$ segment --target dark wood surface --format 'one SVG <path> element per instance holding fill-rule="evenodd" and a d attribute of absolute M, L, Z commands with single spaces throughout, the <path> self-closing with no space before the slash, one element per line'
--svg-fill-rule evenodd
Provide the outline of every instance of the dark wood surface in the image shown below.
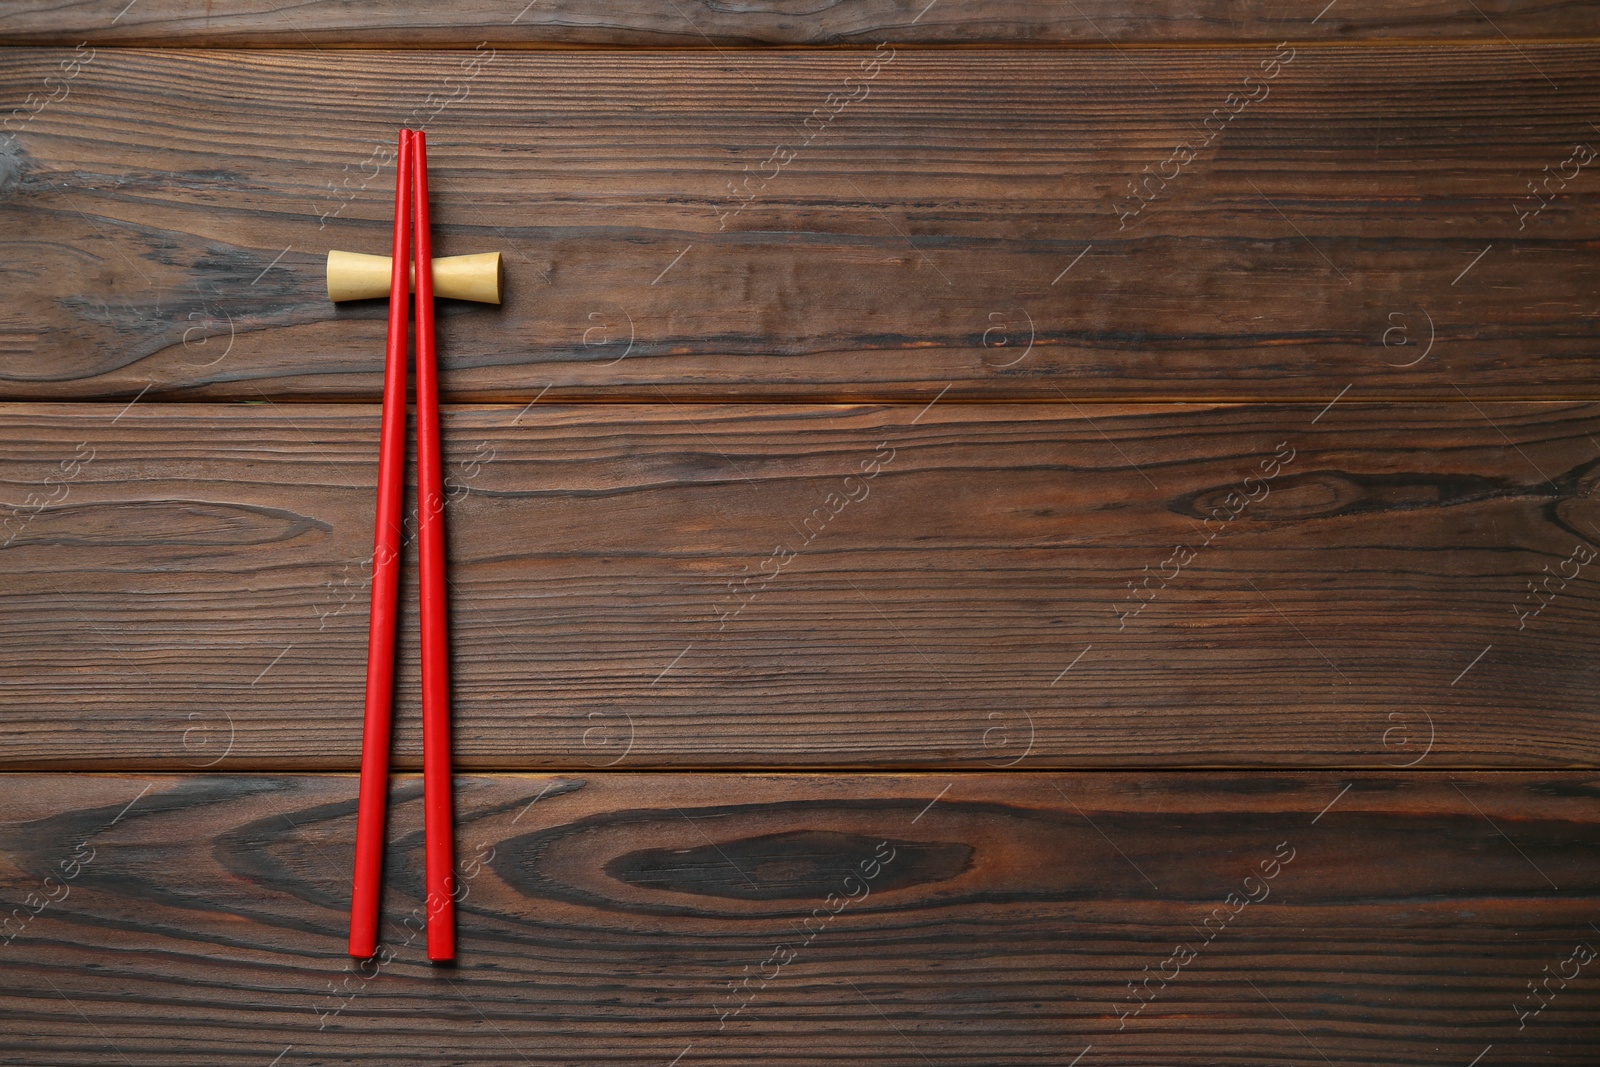
<path fill-rule="evenodd" d="M 378 302 L 336 308 L 325 299 L 322 258 L 329 248 L 385 253 L 392 196 L 385 156 L 399 124 L 428 125 L 440 255 L 500 249 L 508 255 L 506 305 L 450 307 L 442 339 L 444 392 L 456 400 L 719 397 L 907 400 L 968 397 L 1318 400 L 1344 389 L 1405 399 L 1593 397 L 1600 224 L 1597 46 L 1493 43 L 1445 46 L 1028 50 L 785 52 L 254 52 L 10 49 L 0 53 L 0 98 L 46 102 L 18 128 L 0 173 L 0 242 L 13 288 L 0 316 L 0 395 L 12 399 L 377 399 L 385 313 Z"/>
<path fill-rule="evenodd" d="M 721 46 L 874 44 L 882 40 L 922 44 L 1047 43 L 1100 47 L 1108 42 L 1238 40 L 1278 41 L 1288 37 L 1379 40 L 1446 37 L 1500 40 L 1502 34 L 1538 37 L 1595 35 L 1593 7 L 1578 0 L 1345 0 L 1335 4 L 1286 2 L 1238 4 L 1220 0 L 1158 0 L 1142 3 L 1090 0 L 1047 5 L 1001 0 L 871 0 L 808 6 L 787 3 L 725 4 L 707 0 L 590 4 L 567 0 L 478 0 L 441 7 L 411 0 L 364 5 L 318 0 L 290 4 L 258 0 L 201 8 L 181 0 L 135 0 L 135 4 L 53 0 L 10 0 L 0 27 L 0 44 L 114 43 L 176 46 L 472 46 L 486 40 L 501 48 L 560 44 Z"/>
<path fill-rule="evenodd" d="M 1106 1067 L 1590 1067 L 1600 1059 L 1596 597 L 1600 412 L 1593 371 L 1600 272 L 1600 48 L 1593 4 L 1562 0 L 999 2 L 536 4 L 15 2 L 0 11 L 0 832 L 0 1063 L 21 1064 L 883 1065 Z M 345 958 L 384 307 L 326 302 L 326 250 L 387 252 L 395 128 L 428 130 L 438 253 L 506 252 L 506 305 L 443 308 L 461 919 L 459 964 L 422 960 L 420 782 L 394 777 L 383 957 L 361 969 Z M 419 764 L 411 572 L 406 572 L 394 757 L 402 772 Z"/>
<path fill-rule="evenodd" d="M 1600 409 L 1591 404 L 1373 404 L 1345 399 L 1330 405 L 564 405 L 454 409 L 445 420 L 458 760 L 487 770 L 599 766 L 1402 766 L 1587 766 L 1595 749 L 1596 554 L 1600 552 Z M 0 478 L 49 502 L 10 520 L 0 607 L 0 758 L 7 766 L 354 769 L 358 755 L 379 410 L 355 405 L 166 405 L 145 402 L 0 408 Z M 414 586 L 404 587 L 398 758 L 418 765 Z"/>
<path fill-rule="evenodd" d="M 0 882 L 8 899 L 53 897 L 0 947 L 9 1064 L 286 1064 L 1000 1064 L 1100 1065 L 1285 1064 L 1592 1064 L 1600 997 L 1594 954 L 1600 883 L 1593 857 L 1600 786 L 1592 774 L 1255 774 L 647 775 L 605 773 L 460 778 L 460 964 L 430 968 L 416 933 L 421 853 L 419 781 L 395 782 L 384 955 L 363 973 L 342 956 L 356 784 L 352 776 L 0 777 Z M 1139 983 L 1149 1002 L 1138 1012 L 1128 983 Z"/>

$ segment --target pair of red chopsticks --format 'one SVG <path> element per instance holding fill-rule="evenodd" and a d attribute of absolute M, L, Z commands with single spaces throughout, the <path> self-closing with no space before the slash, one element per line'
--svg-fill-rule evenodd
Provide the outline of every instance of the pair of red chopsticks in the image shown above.
<path fill-rule="evenodd" d="M 424 789 L 427 956 L 435 962 L 454 959 L 454 898 L 447 615 L 431 243 L 425 139 L 422 131 L 400 130 L 381 433 L 364 724 L 349 944 L 350 956 L 365 959 L 376 955 L 386 810 L 397 613 L 406 417 L 408 300 L 414 273 L 416 302 L 416 403 L 422 695 L 424 738 Z"/>

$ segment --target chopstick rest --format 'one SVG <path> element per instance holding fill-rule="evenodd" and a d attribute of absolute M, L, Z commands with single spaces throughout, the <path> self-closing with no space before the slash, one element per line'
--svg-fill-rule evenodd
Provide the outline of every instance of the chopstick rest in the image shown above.
<path fill-rule="evenodd" d="M 500 252 L 435 258 L 431 266 L 435 297 L 496 304 L 500 304 L 503 273 Z M 391 291 L 392 257 L 331 250 L 327 253 L 326 274 L 329 301 L 336 302 L 387 297 Z M 410 268 L 410 284 L 415 285 L 415 264 Z"/>

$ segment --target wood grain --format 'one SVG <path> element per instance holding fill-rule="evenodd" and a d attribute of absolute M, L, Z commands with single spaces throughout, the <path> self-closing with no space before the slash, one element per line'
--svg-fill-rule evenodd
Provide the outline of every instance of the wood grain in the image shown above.
<path fill-rule="evenodd" d="M 1366 404 L 1353 392 L 1332 405 L 538 405 L 455 408 L 445 414 L 457 760 L 472 769 L 692 766 L 1593 766 L 1599 736 L 1590 698 L 1599 657 L 1594 555 L 1600 540 L 1600 408 L 1592 404 Z M 357 765 L 378 410 L 359 405 L 165 405 L 134 403 L 0 408 L 0 473 L 8 507 L 0 600 L 0 758 L 6 766 L 352 770 Z M 404 586 L 397 760 L 417 765 L 414 589 Z"/>
<path fill-rule="evenodd" d="M 1059 7 L 1000 0 L 863 0 L 807 8 L 785 3 L 730 5 L 698 0 L 662 5 L 539 0 L 534 3 L 457 2 L 446 10 L 416 2 L 386 2 L 379 20 L 366 10 L 326 0 L 289 4 L 257 1 L 201 11 L 182 0 L 146 0 L 127 6 L 53 0 L 11 0 L 0 28 L 0 44 L 102 44 L 208 47 L 271 46 L 472 46 L 484 40 L 500 47 L 535 47 L 548 44 L 685 47 L 860 44 L 887 40 L 919 44 L 1054 43 L 1095 46 L 1111 42 L 1225 40 L 1278 41 L 1290 36 L 1343 40 L 1441 37 L 1499 39 L 1499 35 L 1550 37 L 1594 35 L 1593 10 L 1577 0 L 1483 0 L 1478 4 L 1453 0 L 1347 0 L 1327 9 L 1318 4 L 1227 3 L 1223 0 L 1169 0 L 1135 5 L 1104 0 L 1085 0 Z"/>
<path fill-rule="evenodd" d="M 0 239 L 11 296 L 0 315 L 0 395 L 14 399 L 376 399 L 380 385 L 382 305 L 335 309 L 321 290 L 326 249 L 386 250 L 391 193 L 385 154 L 402 123 L 429 129 L 440 255 L 500 249 L 508 254 L 507 304 L 450 308 L 442 329 L 443 389 L 455 400 L 759 398 L 850 400 L 953 398 L 1291 399 L 1324 401 L 1346 386 L 1397 399 L 1592 397 L 1600 255 L 1600 181 L 1594 161 L 1597 45 L 1301 46 L 1279 63 L 1274 48 L 839 51 L 802 53 L 219 51 L 8 49 L 0 54 L 0 100 L 17 107 L 0 166 Z"/>
<path fill-rule="evenodd" d="M 1592 774 L 1332 775 L 1309 774 L 595 775 L 460 778 L 460 964 L 430 968 L 420 944 L 421 782 L 397 779 L 390 834 L 385 956 L 362 973 L 343 957 L 355 791 L 352 776 L 0 777 L 0 892 L 19 909 L 55 896 L 0 948 L 7 975 L 2 1049 L 9 1064 L 249 1064 L 310 1063 L 744 1064 L 1070 1064 L 1142 1067 L 1203 1063 L 1467 1064 L 1492 1044 L 1494 1064 L 1589 1065 L 1599 1045 L 1600 984 L 1592 961 L 1520 1028 L 1514 1007 L 1534 1004 L 1526 985 L 1557 973 L 1578 945 L 1596 946 L 1598 784 Z M 1129 985 L 1148 979 L 1148 1005 L 1135 1015 Z"/>
<path fill-rule="evenodd" d="M 739 1065 L 1589 1067 L 1600 1060 L 1598 749 L 1600 398 L 1593 381 L 1600 261 L 1600 49 L 1592 5 L 1572 0 L 893 2 L 384 5 L 13 0 L 0 19 L 0 407 L 0 1063 L 19 1064 Z M 454 656 L 461 962 L 443 969 L 423 961 L 421 781 L 393 778 L 384 956 L 363 969 L 345 959 L 384 308 L 325 301 L 325 251 L 387 251 L 394 129 L 430 132 L 439 253 L 506 252 L 508 303 L 442 309 Z M 420 767 L 414 603 L 403 617 L 395 767 Z"/>

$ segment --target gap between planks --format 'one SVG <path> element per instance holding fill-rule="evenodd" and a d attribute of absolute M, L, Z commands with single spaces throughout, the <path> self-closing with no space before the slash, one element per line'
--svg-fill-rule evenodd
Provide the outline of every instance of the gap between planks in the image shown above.
<path fill-rule="evenodd" d="M 541 406 L 656 407 L 673 404 L 742 406 L 835 406 L 912 407 L 927 406 L 929 397 L 813 396 L 746 394 L 715 395 L 658 393 L 654 396 L 625 397 L 599 396 L 553 397 L 540 401 Z M 986 406 L 1023 405 L 1040 406 L 1135 406 L 1139 407 L 1215 405 L 1269 407 L 1328 404 L 1329 396 L 1248 397 L 1204 396 L 1178 397 L 1079 397 L 1042 395 L 1014 397 L 939 397 L 941 405 Z M 1340 404 L 1467 406 L 1478 404 L 1551 404 L 1600 403 L 1600 393 L 1521 396 L 1412 396 L 1388 393 L 1379 395 L 1338 395 Z M 382 403 L 379 394 L 368 398 L 279 398 L 268 401 L 233 399 L 210 396 L 173 396 L 147 391 L 139 395 L 140 405 L 257 406 L 279 405 L 345 407 L 371 407 Z M 127 404 L 130 394 L 82 399 L 42 398 L 8 399 L 0 395 L 0 405 L 16 408 L 98 407 Z M 503 399 L 441 400 L 441 408 L 463 411 L 527 405 L 527 397 L 513 396 Z M 408 406 L 415 402 L 408 394 Z"/>
<path fill-rule="evenodd" d="M 584 764 L 512 769 L 455 768 L 456 777 L 547 777 L 552 775 L 623 778 L 636 775 L 804 777 L 830 776 L 881 779 L 981 777 L 1001 775 L 1074 776 L 1239 776 L 1318 777 L 1338 780 L 1371 777 L 1403 777 L 1407 778 L 1513 776 L 1536 779 L 1548 776 L 1593 773 L 1600 765 L 1565 765 L 1546 768 L 1466 766 L 1396 768 L 1385 764 L 1366 767 L 1302 767 L 1279 765 L 1116 766 L 1058 767 L 949 767 L 909 766 L 904 769 L 878 766 L 868 769 L 828 764 L 776 767 L 758 764 L 693 766 L 641 764 L 637 766 L 596 768 Z M 307 778 L 358 778 L 360 770 L 323 770 L 263 766 L 243 769 L 150 767 L 146 768 L 90 769 L 12 767 L 0 770 L 0 781 L 24 777 L 188 778 L 255 777 L 266 774 Z M 421 780 L 421 769 L 389 771 L 390 780 Z"/>
<path fill-rule="evenodd" d="M 1112 52 L 1126 49 L 1174 51 L 1275 50 L 1280 43 L 1263 39 L 1218 38 L 1174 41 L 1136 39 L 1040 41 L 893 42 L 898 50 L 930 52 L 979 51 L 1036 52 Z M 758 54 L 769 53 L 849 53 L 874 51 L 880 41 L 855 41 L 815 44 L 782 44 L 740 43 L 730 39 L 724 43 L 642 44 L 539 41 L 493 41 L 495 49 L 511 52 L 598 52 Z M 471 54 L 477 47 L 455 42 L 441 43 L 409 41 L 358 42 L 310 41 L 310 47 L 277 43 L 192 43 L 154 38 L 94 43 L 96 49 L 136 51 L 283 52 L 359 51 L 460 53 Z M 1357 48 L 1453 48 L 1479 46 L 1487 48 L 1600 45 L 1600 35 L 1570 36 L 1516 36 L 1347 38 L 1334 40 L 1286 35 L 1280 40 L 1308 50 L 1347 50 Z M 81 33 L 59 38 L 7 39 L 0 35 L 0 49 L 62 49 L 74 47 L 83 37 Z M 880 39 L 893 39 L 893 33 L 879 33 Z"/>

